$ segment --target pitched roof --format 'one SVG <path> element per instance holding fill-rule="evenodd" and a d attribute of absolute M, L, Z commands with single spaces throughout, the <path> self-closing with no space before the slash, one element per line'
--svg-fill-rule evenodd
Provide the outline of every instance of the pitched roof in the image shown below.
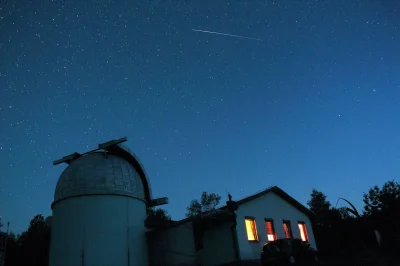
<path fill-rule="evenodd" d="M 260 192 L 247 197 L 237 201 L 235 202 L 239 205 L 246 203 L 250 201 L 266 194 L 272 192 L 276 194 L 284 200 L 286 201 L 299 210 L 304 213 L 311 218 L 315 215 L 313 212 L 303 205 L 277 186 L 272 186 Z M 219 209 L 223 210 L 227 208 L 227 206 L 224 206 Z"/>
<path fill-rule="evenodd" d="M 272 192 L 274 193 L 302 212 L 306 214 L 308 217 L 312 218 L 316 215 L 313 212 L 296 200 L 277 186 L 272 186 L 260 192 L 244 198 L 236 202 L 237 205 L 241 205 L 266 194 Z M 190 222 L 196 219 L 208 219 L 220 216 L 224 216 L 227 215 L 227 206 L 223 206 L 216 210 L 213 210 L 203 213 L 177 221 L 172 221 L 162 226 L 164 229 L 169 228 L 183 224 L 187 222 Z M 149 223 L 148 227 L 152 227 Z M 159 227 L 161 226 L 156 226 Z"/>

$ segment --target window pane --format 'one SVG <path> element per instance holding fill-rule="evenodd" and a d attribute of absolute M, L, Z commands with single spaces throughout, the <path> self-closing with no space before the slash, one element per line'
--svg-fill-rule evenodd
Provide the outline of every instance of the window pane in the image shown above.
<path fill-rule="evenodd" d="M 292 238 L 291 226 L 289 221 L 284 221 L 283 224 L 284 229 L 285 233 L 285 237 L 288 238 Z"/>
<path fill-rule="evenodd" d="M 307 233 L 306 226 L 304 223 L 300 223 L 298 224 L 301 237 L 302 241 L 304 241 L 308 242 L 308 237 Z"/>
<path fill-rule="evenodd" d="M 273 221 L 265 221 L 266 225 L 267 237 L 268 241 L 272 241 L 276 240 L 276 237 L 274 228 Z"/>
<path fill-rule="evenodd" d="M 258 236 L 257 232 L 256 223 L 254 219 L 246 219 L 245 221 L 247 236 L 249 241 L 256 241 L 258 240 Z"/>

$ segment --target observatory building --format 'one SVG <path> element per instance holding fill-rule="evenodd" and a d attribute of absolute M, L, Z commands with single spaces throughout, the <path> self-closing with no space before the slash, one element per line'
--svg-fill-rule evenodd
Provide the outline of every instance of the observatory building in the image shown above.
<path fill-rule="evenodd" d="M 300 238 L 316 250 L 316 245 L 310 221 L 313 213 L 278 187 L 274 186 L 238 201 L 233 201 L 231 194 L 225 206 L 178 221 L 159 220 L 147 215 L 148 208 L 169 203 L 167 198 L 152 199 L 150 185 L 144 169 L 132 152 L 122 145 L 127 139 L 123 138 L 98 145 L 97 149 L 82 154 L 74 153 L 54 162 L 54 165 L 64 163 L 69 164 L 60 176 L 55 189 L 54 200 L 51 206 L 53 213 L 51 221 L 51 237 L 49 266 L 196 266 L 259 265 L 260 256 L 263 245 L 267 242 L 282 238 Z"/>
<path fill-rule="evenodd" d="M 82 154 L 75 153 L 53 163 L 53 164 L 66 163 L 70 165 L 63 171 L 57 183 L 52 207 L 51 242 L 49 262 L 50 266 L 91 266 L 148 265 L 147 257 L 146 230 L 144 222 L 146 218 L 146 208 L 167 203 L 167 198 L 152 200 L 150 186 L 143 168 L 134 155 L 119 143 L 126 141 L 126 138 L 99 145 L 98 149 Z"/>

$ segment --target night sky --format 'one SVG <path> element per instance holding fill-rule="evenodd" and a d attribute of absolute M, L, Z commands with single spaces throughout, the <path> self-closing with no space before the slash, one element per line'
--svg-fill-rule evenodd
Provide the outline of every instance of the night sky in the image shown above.
<path fill-rule="evenodd" d="M 136 153 L 148 173 L 154 197 L 169 197 L 170 203 L 166 208 L 175 220 L 183 218 L 188 204 L 203 191 L 219 193 L 224 203 L 228 191 L 236 200 L 276 184 L 305 205 L 313 187 L 322 190 L 334 206 L 339 195 L 362 207 L 362 193 L 375 186 L 400 176 L 400 3 L 396 1 L 316 0 L 312 1 L 166 0 L 114 1 L 33 1 L 19 0 L 0 3 L 0 213 L 4 222 L 11 221 L 11 230 L 18 232 L 24 231 L 35 214 L 50 215 L 56 181 L 66 165 L 53 166 L 51 162 L 73 152 L 84 152 L 97 147 L 98 143 L 127 136 L 126 145 Z M 261 40 L 254 40 L 192 31 L 196 29 L 244 36 Z"/>

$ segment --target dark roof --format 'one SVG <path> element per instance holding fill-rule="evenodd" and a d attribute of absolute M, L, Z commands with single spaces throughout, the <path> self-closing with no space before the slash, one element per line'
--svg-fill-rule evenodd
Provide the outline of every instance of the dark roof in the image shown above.
<path fill-rule="evenodd" d="M 197 222 L 203 223 L 207 223 L 211 221 L 220 221 L 225 220 L 230 217 L 231 217 L 232 214 L 226 210 L 225 210 L 215 209 L 217 210 L 213 210 L 209 211 L 193 216 L 177 221 L 170 221 L 165 223 L 159 224 L 153 224 L 149 223 L 145 225 L 149 228 L 158 229 L 166 229 L 184 224 L 190 222 L 196 221 Z"/>
<path fill-rule="evenodd" d="M 254 199 L 264 195 L 268 193 L 272 192 L 276 194 L 284 200 L 293 205 L 293 206 L 307 215 L 311 218 L 314 216 L 314 213 L 306 207 L 292 197 L 277 186 L 273 186 L 271 187 L 266 189 L 260 192 L 242 199 L 235 202 L 239 205 L 246 203 Z M 223 210 L 227 208 L 227 206 L 224 206 L 219 209 Z"/>

